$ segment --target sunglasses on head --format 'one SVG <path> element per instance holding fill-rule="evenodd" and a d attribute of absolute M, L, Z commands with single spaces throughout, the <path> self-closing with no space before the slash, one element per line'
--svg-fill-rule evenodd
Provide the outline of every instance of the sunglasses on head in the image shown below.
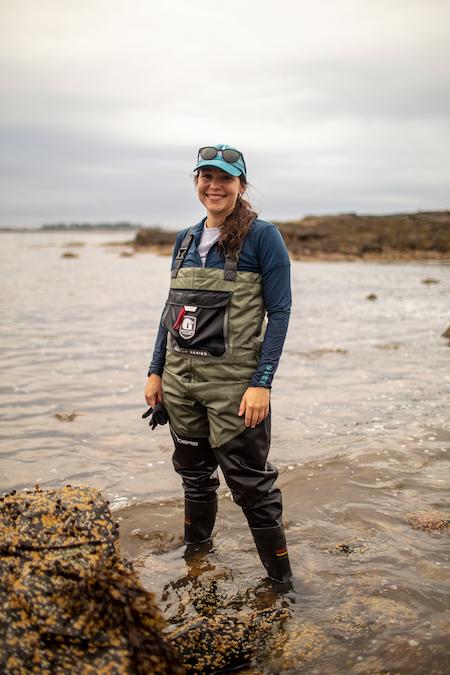
<path fill-rule="evenodd" d="M 214 159 L 221 154 L 222 159 L 228 163 L 234 164 L 241 160 L 245 170 L 246 171 L 245 161 L 241 152 L 237 150 L 228 148 L 226 149 L 219 149 L 213 146 L 205 146 L 207 147 L 200 148 L 198 154 L 198 162 L 200 159 L 208 161 Z"/>

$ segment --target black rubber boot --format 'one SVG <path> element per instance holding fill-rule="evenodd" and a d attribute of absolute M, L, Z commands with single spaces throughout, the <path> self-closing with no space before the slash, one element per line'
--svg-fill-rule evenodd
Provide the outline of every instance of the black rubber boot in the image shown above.
<path fill-rule="evenodd" d="M 201 544 L 209 541 L 211 537 L 212 532 L 215 522 L 217 511 L 217 496 L 212 501 L 197 501 L 185 499 L 185 526 L 184 543 L 188 545 L 195 544 Z"/>
<path fill-rule="evenodd" d="M 286 545 L 286 541 L 283 524 L 277 526 L 265 528 L 250 528 L 261 560 L 270 578 L 280 583 L 288 582 L 292 578 L 292 574 Z"/>

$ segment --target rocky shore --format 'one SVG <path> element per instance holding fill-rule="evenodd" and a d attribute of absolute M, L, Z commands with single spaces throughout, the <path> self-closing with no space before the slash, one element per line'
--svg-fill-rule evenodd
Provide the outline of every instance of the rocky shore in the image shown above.
<path fill-rule="evenodd" d="M 131 563 L 123 560 L 118 539 L 119 524 L 113 521 L 107 502 L 98 490 L 88 487 L 68 486 L 51 490 L 13 491 L 0 499 L 0 670 L 5 674 L 74 672 L 86 674 L 96 672 L 112 675 L 119 673 L 142 675 L 181 675 L 186 672 L 211 673 L 240 667 L 249 662 L 261 648 L 263 638 L 268 638 L 289 616 L 287 611 L 269 610 L 233 617 L 220 612 L 206 600 L 203 613 L 195 620 L 168 629 L 153 594 L 143 587 Z"/>
<path fill-rule="evenodd" d="M 283 236 L 292 258 L 298 260 L 368 260 L 373 261 L 450 260 L 450 210 L 384 215 L 360 215 L 353 213 L 335 215 L 307 216 L 299 220 L 281 222 L 275 221 Z M 177 232 L 153 228 L 140 228 L 131 244 L 137 252 L 147 250 L 166 255 L 171 253 Z"/>

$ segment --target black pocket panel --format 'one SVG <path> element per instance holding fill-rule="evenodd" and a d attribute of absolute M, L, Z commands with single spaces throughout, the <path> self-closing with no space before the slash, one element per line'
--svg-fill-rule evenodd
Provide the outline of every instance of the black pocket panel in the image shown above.
<path fill-rule="evenodd" d="M 163 323 L 173 337 L 180 350 L 197 352 L 204 351 L 213 356 L 221 356 L 226 352 L 228 308 L 231 293 L 219 291 L 171 289 L 163 316 Z"/>

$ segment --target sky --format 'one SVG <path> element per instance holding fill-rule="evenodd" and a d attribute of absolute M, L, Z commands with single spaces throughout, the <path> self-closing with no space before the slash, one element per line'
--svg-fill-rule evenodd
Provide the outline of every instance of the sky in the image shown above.
<path fill-rule="evenodd" d="M 176 0 L 0 0 L 0 227 L 32 227 L 55 222 L 116 222 L 120 220 L 180 229 L 198 221 L 204 215 L 194 191 L 192 176 L 198 146 L 225 142 L 241 149 L 247 162 L 250 199 L 262 218 L 282 221 L 313 214 L 352 212 L 383 213 L 450 208 L 450 2 L 446 0 L 227 0 L 219 3 Z"/>

